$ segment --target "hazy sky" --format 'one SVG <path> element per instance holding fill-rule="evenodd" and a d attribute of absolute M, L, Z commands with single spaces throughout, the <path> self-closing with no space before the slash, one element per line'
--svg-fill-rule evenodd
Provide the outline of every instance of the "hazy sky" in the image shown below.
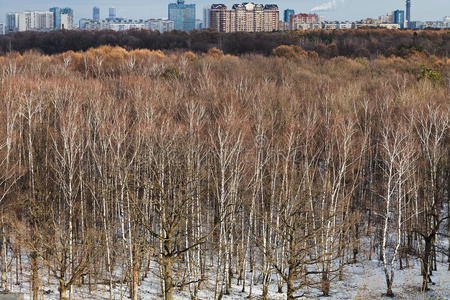
<path fill-rule="evenodd" d="M 117 15 L 122 17 L 131 18 L 156 18 L 160 17 L 167 18 L 167 4 L 177 0 L 0 0 L 0 22 L 4 22 L 6 13 L 11 11 L 38 10 L 46 10 L 53 6 L 66 7 L 70 7 L 74 9 L 75 17 L 75 22 L 84 17 L 92 18 L 92 6 L 98 6 L 101 10 L 101 18 L 107 17 L 109 7 L 113 6 L 117 8 Z M 315 11 L 321 15 L 325 16 L 327 20 L 348 20 L 353 21 L 368 17 L 377 17 L 397 9 L 405 9 L 405 0 L 264 0 L 262 1 L 252 1 L 258 3 L 274 3 L 278 4 L 281 11 L 287 8 L 295 9 L 296 12 L 306 12 Z M 445 16 L 450 15 L 450 0 L 412 0 L 412 5 L 411 20 L 440 20 Z M 214 3 L 223 3 L 227 5 L 248 1 L 240 1 L 186 0 L 186 3 L 195 3 L 197 6 L 197 18 L 202 18 L 202 8 L 206 7 Z"/>

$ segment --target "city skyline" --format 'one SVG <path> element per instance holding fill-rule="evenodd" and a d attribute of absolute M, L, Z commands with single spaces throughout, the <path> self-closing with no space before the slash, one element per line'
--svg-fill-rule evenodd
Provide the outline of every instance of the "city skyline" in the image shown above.
<path fill-rule="evenodd" d="M 8 12 L 19 12 L 29 10 L 47 10 L 51 7 L 57 6 L 74 8 L 74 22 L 82 18 L 92 18 L 92 10 L 95 5 L 100 8 L 102 20 L 108 16 L 109 7 L 115 7 L 117 10 L 117 16 L 134 19 L 168 18 L 167 4 L 175 1 L 169 0 L 152 3 L 147 0 L 128 0 L 125 5 L 123 1 L 115 0 L 79 0 L 76 4 L 71 1 L 65 0 L 18 0 L 14 2 L 9 2 L 1 1 L 0 6 L 0 23 L 4 23 Z M 281 11 L 288 8 L 293 9 L 297 12 L 314 12 L 324 16 L 327 20 L 354 21 L 369 17 L 376 17 L 398 9 L 401 10 L 406 10 L 406 0 L 380 0 L 375 3 L 368 0 L 280 0 L 278 1 L 252 1 L 256 3 L 273 3 L 278 5 Z M 438 20 L 450 14 L 450 1 L 436 0 L 412 0 L 411 20 L 425 21 Z M 220 1 L 198 0 L 187 0 L 186 3 L 196 4 L 197 14 L 197 18 L 202 18 L 202 9 L 215 3 L 222 3 L 230 6 L 241 1 Z"/>

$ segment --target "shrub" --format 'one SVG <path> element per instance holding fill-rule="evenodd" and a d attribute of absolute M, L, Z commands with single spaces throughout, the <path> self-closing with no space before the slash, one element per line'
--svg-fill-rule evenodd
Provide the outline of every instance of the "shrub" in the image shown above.
<path fill-rule="evenodd" d="M 436 71 L 431 68 L 429 68 L 424 65 L 422 66 L 422 70 L 418 78 L 418 80 L 426 79 L 431 81 L 434 82 L 442 82 L 442 77 L 439 72 Z"/>
<path fill-rule="evenodd" d="M 188 52 L 184 52 L 184 56 L 188 59 L 191 60 L 195 60 L 197 58 L 196 54 L 191 51 L 186 51 Z"/>
<path fill-rule="evenodd" d="M 178 69 L 174 67 L 169 67 L 165 69 L 165 71 L 160 75 L 164 78 L 169 79 L 181 79 L 185 77 L 180 73 Z"/>
<path fill-rule="evenodd" d="M 317 58 L 318 56 L 316 52 L 311 52 L 303 50 L 301 47 L 294 45 L 281 45 L 274 49 L 272 53 L 273 53 L 273 55 L 278 57 L 293 58 L 305 56 L 309 56 L 312 58 L 316 57 Z"/>
<path fill-rule="evenodd" d="M 208 51 L 207 56 L 213 58 L 218 59 L 223 58 L 224 54 L 223 51 L 215 47 L 208 49 Z"/>

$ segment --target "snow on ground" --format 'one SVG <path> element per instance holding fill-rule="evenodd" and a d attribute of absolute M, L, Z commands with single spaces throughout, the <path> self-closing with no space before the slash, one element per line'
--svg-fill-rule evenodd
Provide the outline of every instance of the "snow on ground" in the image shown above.
<path fill-rule="evenodd" d="M 326 299 L 330 300 L 347 299 L 383 299 L 386 287 L 382 265 L 379 261 L 364 261 L 345 267 L 343 280 L 335 282 L 331 286 L 330 297 L 322 297 L 319 290 L 311 288 L 300 291 L 299 294 L 306 293 L 301 299 Z M 394 299 L 450 299 L 450 271 L 448 271 L 448 264 L 438 263 L 438 271 L 433 272 L 432 280 L 436 285 L 430 285 L 431 290 L 425 294 L 420 291 L 421 284 L 420 267 L 417 259 L 412 267 L 402 270 L 396 269 L 395 274 L 393 290 L 396 296 Z M 139 289 L 141 300 L 161 299 L 159 280 L 156 276 L 150 274 Z M 83 299 L 109 299 L 108 285 L 100 285 L 95 293 L 89 294 L 86 287 L 74 287 L 74 300 Z M 214 299 L 214 278 L 210 278 L 207 282 L 203 283 L 202 289 L 199 293 L 199 299 Z M 247 299 L 249 287 L 246 287 L 246 293 L 241 292 L 242 286 L 236 286 L 234 281 L 230 295 L 224 295 L 223 300 Z M 58 299 L 57 285 L 44 287 L 47 292 L 42 295 L 42 299 L 51 300 Z M 114 299 L 127 299 L 127 291 L 125 286 L 120 290 L 120 285 L 116 285 L 113 295 Z M 277 300 L 285 299 L 285 294 L 278 294 L 275 283 L 270 286 L 269 299 Z M 174 300 L 190 300 L 189 290 L 186 286 L 183 291 L 175 291 Z M 29 299 L 29 282 L 19 286 L 15 286 L 13 291 L 25 293 L 25 299 Z M 262 292 L 262 286 L 258 283 L 253 289 L 254 299 L 258 299 Z M 43 277 L 41 281 L 47 281 Z"/>

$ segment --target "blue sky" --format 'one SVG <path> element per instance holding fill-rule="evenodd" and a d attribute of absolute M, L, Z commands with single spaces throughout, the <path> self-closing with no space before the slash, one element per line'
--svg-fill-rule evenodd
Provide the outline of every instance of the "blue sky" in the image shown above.
<path fill-rule="evenodd" d="M 75 14 L 75 20 L 85 17 L 92 17 L 92 10 L 93 6 L 98 6 L 101 10 L 101 18 L 107 17 L 108 7 L 113 6 L 117 8 L 117 15 L 128 18 L 150 18 L 167 17 L 167 4 L 174 1 L 164 0 L 14 0 L 0 0 L 0 22 L 4 22 L 6 13 L 12 11 L 37 10 L 46 10 L 50 7 L 54 6 L 67 7 L 73 7 Z M 294 9 L 298 12 L 308 12 L 312 10 L 318 10 L 317 13 L 324 16 L 328 20 L 348 20 L 353 21 L 368 17 L 377 17 L 397 9 L 404 9 L 405 5 L 405 0 L 268 0 L 262 1 L 253 1 L 260 3 L 274 3 L 278 4 L 281 10 L 288 8 Z M 450 16 L 450 0 L 412 0 L 412 11 L 411 16 L 412 20 L 440 20 L 445 16 Z M 230 5 L 244 1 L 186 0 L 186 3 L 195 3 L 197 6 L 197 18 L 202 18 L 202 8 L 215 3 L 222 3 Z"/>

